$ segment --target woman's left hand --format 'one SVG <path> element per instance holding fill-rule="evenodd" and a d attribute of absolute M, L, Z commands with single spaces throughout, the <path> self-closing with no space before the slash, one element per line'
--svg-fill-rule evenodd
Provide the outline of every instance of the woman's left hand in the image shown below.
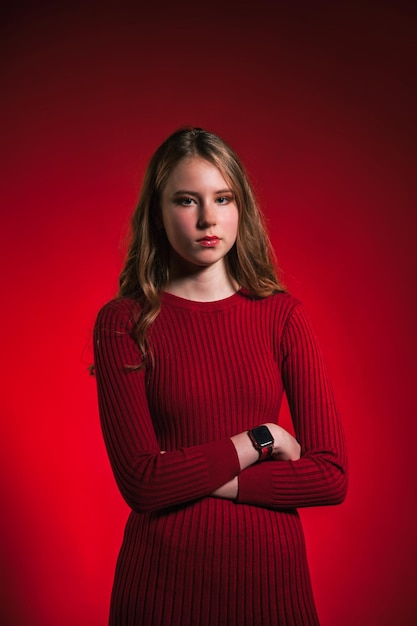
<path fill-rule="evenodd" d="M 270 459 L 274 461 L 295 461 L 301 458 L 301 447 L 297 440 L 286 430 L 276 424 L 270 423 L 266 424 L 274 438 L 274 443 L 272 455 Z M 234 500 L 237 496 L 238 492 L 238 476 L 220 487 L 211 494 L 212 496 Z"/>

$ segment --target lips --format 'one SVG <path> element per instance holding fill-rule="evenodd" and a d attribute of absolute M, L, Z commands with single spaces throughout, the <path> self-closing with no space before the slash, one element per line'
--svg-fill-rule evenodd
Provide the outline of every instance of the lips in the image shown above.
<path fill-rule="evenodd" d="M 205 247 L 213 247 L 217 245 L 220 241 L 220 239 L 216 236 L 206 236 L 197 240 L 197 242 L 201 245 Z"/>

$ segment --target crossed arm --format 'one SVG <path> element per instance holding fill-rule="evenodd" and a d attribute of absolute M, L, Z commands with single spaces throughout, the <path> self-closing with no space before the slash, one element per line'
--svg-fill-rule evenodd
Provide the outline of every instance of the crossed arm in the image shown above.
<path fill-rule="evenodd" d="M 287 431 L 277 424 L 271 423 L 265 424 L 269 429 L 274 439 L 273 451 L 270 460 L 273 461 L 297 461 L 301 455 L 301 447 L 297 440 Z M 253 446 L 246 432 L 243 432 L 230 438 L 236 449 L 240 465 L 242 471 L 259 461 L 259 454 Z M 236 500 L 238 494 L 239 484 L 237 475 L 233 479 L 212 492 L 213 496 Z"/>
<path fill-rule="evenodd" d="M 125 364 L 139 361 L 138 349 L 132 337 L 132 321 L 128 306 L 122 303 L 119 307 L 105 307 L 99 314 L 95 329 L 95 360 L 100 413 L 104 438 L 116 481 L 123 496 L 132 509 L 141 512 L 160 509 L 210 495 L 232 499 L 237 502 L 280 509 L 338 503 L 345 498 L 347 483 L 347 467 L 344 440 L 328 376 L 314 335 L 302 307 L 295 307 L 281 342 L 282 361 L 281 372 L 293 420 L 296 439 L 274 422 L 267 424 L 275 439 L 272 459 L 261 463 L 246 431 L 220 440 L 161 454 L 147 402 L 144 371 L 133 372 L 126 369 Z"/>

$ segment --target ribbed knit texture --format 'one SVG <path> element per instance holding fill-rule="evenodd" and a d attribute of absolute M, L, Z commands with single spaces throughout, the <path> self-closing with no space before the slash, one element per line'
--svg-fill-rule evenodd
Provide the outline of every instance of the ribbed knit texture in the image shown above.
<path fill-rule="evenodd" d="M 343 437 L 329 379 L 316 339 L 301 302 L 285 293 L 262 299 L 252 299 L 242 290 L 228 299 L 201 304 L 164 293 L 161 312 L 149 333 L 155 363 L 139 371 L 127 367 L 140 363 L 140 353 L 132 333 L 139 306 L 130 299 L 117 299 L 102 307 L 95 326 L 95 360 L 100 414 L 105 443 L 119 489 L 132 510 L 117 564 L 110 611 L 111 626 L 299 626 L 319 624 L 314 604 L 301 526 L 296 507 L 341 503 L 346 494 L 346 459 Z M 296 435 L 302 447 L 302 458 L 296 462 L 266 461 L 241 471 L 231 436 L 263 423 L 277 421 L 284 391 L 291 407 Z M 236 502 L 210 497 L 212 491 L 238 475 L 239 494 Z"/>

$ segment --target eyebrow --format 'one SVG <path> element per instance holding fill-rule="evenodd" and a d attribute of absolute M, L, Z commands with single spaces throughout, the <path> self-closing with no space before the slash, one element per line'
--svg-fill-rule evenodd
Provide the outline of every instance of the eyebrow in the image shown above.
<path fill-rule="evenodd" d="M 184 195 L 193 195 L 198 197 L 201 195 L 197 192 L 189 190 L 181 189 L 176 191 L 173 194 L 173 196 Z M 228 188 L 224 188 L 213 193 L 216 195 L 224 193 L 233 193 L 232 189 Z"/>

